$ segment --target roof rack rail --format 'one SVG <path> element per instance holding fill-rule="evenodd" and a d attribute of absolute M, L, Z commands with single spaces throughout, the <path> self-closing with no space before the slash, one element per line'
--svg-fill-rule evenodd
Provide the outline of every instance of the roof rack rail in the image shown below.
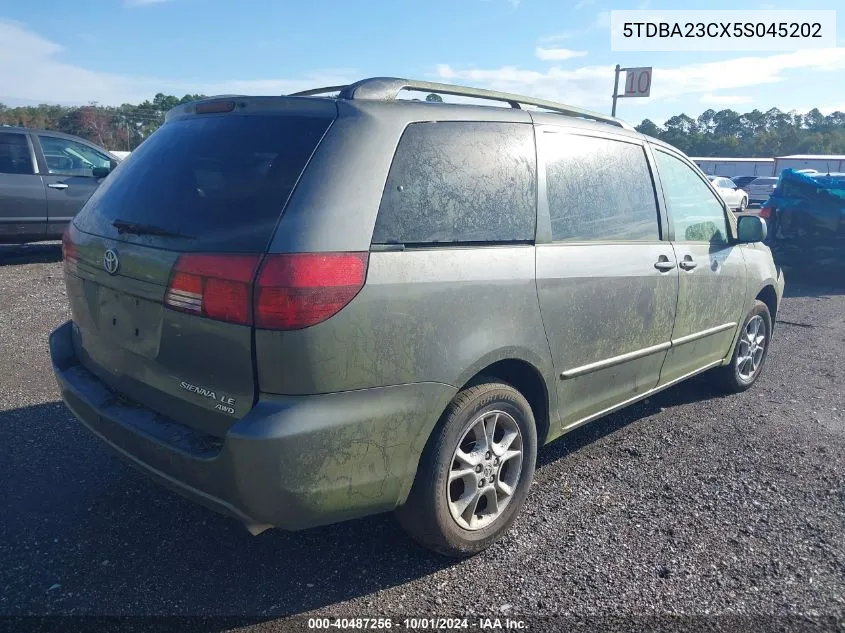
<path fill-rule="evenodd" d="M 409 89 L 438 94 L 476 98 L 508 103 L 511 108 L 520 109 L 525 104 L 553 112 L 569 116 L 589 119 L 631 130 L 633 126 L 617 118 L 566 104 L 516 94 L 449 84 L 389 77 L 375 77 L 361 80 L 348 85 L 317 88 L 294 93 L 288 96 L 310 96 L 338 92 L 341 99 L 365 99 L 387 101 L 394 101 L 402 90 Z"/>
<path fill-rule="evenodd" d="M 313 96 L 330 93 L 339 92 L 348 86 L 345 85 L 341 85 L 337 86 L 330 86 L 306 90 L 293 93 L 287 96 Z"/>

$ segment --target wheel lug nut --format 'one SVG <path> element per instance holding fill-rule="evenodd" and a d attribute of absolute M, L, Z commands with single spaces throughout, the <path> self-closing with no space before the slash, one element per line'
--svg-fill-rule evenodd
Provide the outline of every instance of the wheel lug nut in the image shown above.
<path fill-rule="evenodd" d="M 488 452 L 486 452 L 485 457 L 486 459 L 490 459 L 491 458 L 491 454 L 488 450 Z"/>
<path fill-rule="evenodd" d="M 499 459 L 497 456 L 494 460 L 494 464 L 497 465 L 499 464 Z"/>
<path fill-rule="evenodd" d="M 481 478 L 479 482 L 479 488 L 483 487 L 485 484 L 486 483 L 484 478 Z"/>
<path fill-rule="evenodd" d="M 483 468 L 481 464 L 479 464 L 475 467 L 475 471 L 478 473 L 482 472 Z"/>

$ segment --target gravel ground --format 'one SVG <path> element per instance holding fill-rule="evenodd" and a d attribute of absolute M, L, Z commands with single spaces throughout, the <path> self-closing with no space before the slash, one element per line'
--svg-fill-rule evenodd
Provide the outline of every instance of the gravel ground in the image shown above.
<path fill-rule="evenodd" d="M 845 290 L 803 285 L 790 279 L 764 376 L 750 392 L 724 398 L 712 392 L 704 380 L 694 380 L 584 428 L 541 450 L 538 471 L 526 506 L 506 539 L 479 556 L 463 562 L 444 561 L 412 544 L 387 515 L 299 533 L 272 531 L 253 538 L 236 522 L 218 516 L 156 486 L 112 454 L 71 418 L 59 400 L 47 352 L 47 334 L 68 317 L 61 276 L 60 251 L 55 244 L 0 248 L 0 466 L 4 512 L 0 518 L 0 615 L 196 615 L 249 617 L 258 624 L 243 629 L 275 630 L 285 616 L 305 613 L 342 616 L 415 615 L 639 614 L 832 615 L 842 620 L 845 609 Z"/>

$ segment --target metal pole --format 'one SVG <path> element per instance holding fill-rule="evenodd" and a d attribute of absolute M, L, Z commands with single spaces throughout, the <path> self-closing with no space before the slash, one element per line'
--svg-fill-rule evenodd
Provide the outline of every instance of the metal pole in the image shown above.
<path fill-rule="evenodd" d="M 619 75 L 621 69 L 619 63 L 615 67 L 615 77 L 613 93 L 612 108 L 612 116 L 616 118 L 616 111 L 618 95 L 618 89 Z"/>

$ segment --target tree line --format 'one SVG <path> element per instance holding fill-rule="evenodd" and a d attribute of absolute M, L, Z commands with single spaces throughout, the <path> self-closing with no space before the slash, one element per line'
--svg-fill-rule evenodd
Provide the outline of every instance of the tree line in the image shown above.
<path fill-rule="evenodd" d="M 845 154 L 845 113 L 837 111 L 825 116 L 816 108 L 806 113 L 786 112 L 773 108 L 763 112 L 757 109 L 744 114 L 728 109 L 717 111 L 709 109 L 696 118 L 683 114 L 673 116 L 660 126 L 647 119 L 635 127 L 638 131 L 672 144 L 691 156 L 770 157 L 789 154 Z M 56 130 L 80 136 L 111 150 L 133 150 L 163 123 L 166 112 L 174 106 L 205 97 L 201 95 L 186 95 L 180 98 L 159 93 L 154 98 L 136 105 L 128 104 L 113 107 L 101 106 L 95 103 L 85 106 L 70 106 L 48 105 L 10 107 L 0 104 L 0 124 Z M 426 96 L 427 101 L 440 101 L 439 95 Z"/>
<path fill-rule="evenodd" d="M 717 111 L 710 108 L 695 119 L 683 114 L 672 116 L 662 127 L 647 119 L 635 128 L 639 131 L 657 138 L 677 147 L 690 156 L 713 157 L 770 157 L 793 154 L 845 154 L 845 113 L 837 111 L 825 116 L 816 108 L 804 114 L 793 111 L 787 113 L 773 107 L 765 112 L 756 109 L 744 114 L 728 109 Z"/>
<path fill-rule="evenodd" d="M 203 98 L 204 94 L 186 95 L 181 98 L 157 93 L 154 98 L 136 105 L 126 104 L 110 107 L 92 103 L 86 106 L 71 106 L 47 105 L 12 107 L 0 104 L 0 124 L 59 131 L 79 136 L 110 150 L 129 151 L 133 150 L 163 123 L 167 111 L 178 105 Z"/>

